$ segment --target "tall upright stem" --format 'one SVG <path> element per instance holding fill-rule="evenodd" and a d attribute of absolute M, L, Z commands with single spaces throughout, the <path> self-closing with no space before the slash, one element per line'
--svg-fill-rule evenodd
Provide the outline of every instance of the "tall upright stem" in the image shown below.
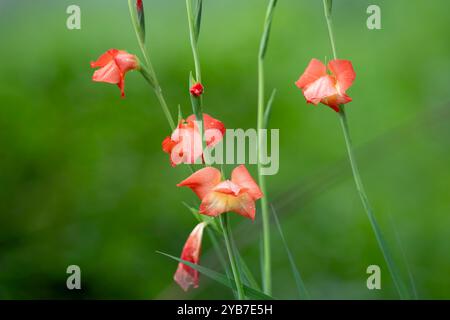
<path fill-rule="evenodd" d="M 260 204 L 261 206 L 262 225 L 263 245 L 263 268 L 262 272 L 263 280 L 263 289 L 266 294 L 271 294 L 271 252 L 270 229 L 270 220 L 268 203 L 267 196 L 268 198 L 265 177 L 262 173 L 262 155 L 263 137 L 262 130 L 266 129 L 263 127 L 264 115 L 264 71 L 263 60 L 259 58 L 258 65 L 258 106 L 257 117 L 258 139 L 258 180 L 260 188 L 263 194 Z"/>
<path fill-rule="evenodd" d="M 243 288 L 239 270 L 237 266 L 237 263 L 233 248 L 233 245 L 231 239 L 231 229 L 229 225 L 229 213 L 225 213 L 219 216 L 221 224 L 225 241 L 225 243 L 228 254 L 233 275 L 235 282 L 237 293 L 238 299 L 241 300 L 245 299 L 245 296 Z"/>
<path fill-rule="evenodd" d="M 333 27 L 332 23 L 331 12 L 331 0 L 323 0 L 324 12 L 327 24 L 328 31 L 332 49 L 332 51 L 334 59 L 337 59 L 337 55 L 334 37 Z"/>
<path fill-rule="evenodd" d="M 186 0 L 186 6 L 187 10 L 188 20 L 190 35 L 190 41 L 191 47 L 193 54 L 195 69 L 196 80 L 201 83 L 201 71 L 199 55 L 197 46 L 198 34 L 196 34 L 194 23 L 195 23 L 193 13 L 192 7 L 191 0 Z"/>
<path fill-rule="evenodd" d="M 264 88 L 265 84 L 264 77 L 264 60 L 269 38 L 272 19 L 277 0 L 270 0 L 267 9 L 264 24 L 263 32 L 260 43 L 258 58 L 258 92 L 257 115 L 258 143 L 258 179 L 259 185 L 264 196 L 261 200 L 262 232 L 263 236 L 263 268 L 262 272 L 263 280 L 263 289 L 266 294 L 270 295 L 272 290 L 271 271 L 271 254 L 270 231 L 270 220 L 267 191 L 266 188 L 265 177 L 262 173 L 263 168 L 262 163 L 264 155 L 263 150 L 264 140 L 263 130 L 266 129 L 264 125 L 265 102 L 264 95 Z"/>
<path fill-rule="evenodd" d="M 196 13 L 197 17 L 193 15 L 192 0 L 186 0 L 186 5 L 188 21 L 190 39 L 190 43 L 194 61 L 195 71 L 195 81 L 201 83 L 201 71 L 199 54 L 198 49 L 198 40 L 200 29 L 200 22 L 202 7 L 202 0 L 198 0 L 197 4 Z M 202 141 L 202 150 L 204 150 L 205 144 L 203 137 L 204 130 L 203 125 L 203 96 L 195 96 L 191 95 L 191 100 L 193 111 L 197 122 L 199 122 L 200 126 Z M 208 164 L 208 159 L 205 157 L 203 157 L 204 162 Z M 190 83 L 191 86 L 195 83 Z M 198 24 L 196 26 L 196 21 Z M 197 21 L 194 20 L 197 18 Z"/>
<path fill-rule="evenodd" d="M 144 77 L 149 83 L 152 87 L 162 108 L 164 114 L 172 130 L 176 129 L 175 128 L 175 123 L 173 118 L 170 112 L 157 77 L 150 59 L 144 42 L 140 34 L 139 30 L 140 26 L 137 18 L 134 6 L 134 0 L 129 0 L 128 2 L 130 14 L 133 25 L 142 54 L 144 58 L 147 69 L 147 71 L 152 79 L 148 79 L 148 77 Z"/>
<path fill-rule="evenodd" d="M 382 234 L 381 230 L 374 214 L 368 198 L 360 175 L 359 170 L 354 153 L 344 105 L 340 105 L 339 117 L 341 126 L 343 131 L 348 155 L 357 191 L 370 222 L 373 231 L 380 249 L 383 255 L 397 291 L 402 299 L 407 299 L 409 296 L 408 292 L 400 276 L 399 272 L 390 252 L 387 244 Z M 332 24 L 331 11 L 331 0 L 323 0 L 325 15 L 334 59 L 337 59 L 337 56 Z"/>

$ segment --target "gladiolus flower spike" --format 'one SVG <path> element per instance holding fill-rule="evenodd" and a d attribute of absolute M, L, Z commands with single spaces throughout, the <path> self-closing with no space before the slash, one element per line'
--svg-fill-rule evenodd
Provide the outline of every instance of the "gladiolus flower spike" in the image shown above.
<path fill-rule="evenodd" d="M 185 186 L 190 188 L 200 198 L 201 202 L 199 213 L 213 217 L 228 212 L 234 212 L 252 220 L 255 220 L 255 201 L 263 197 L 261 190 L 244 165 L 240 165 L 233 170 L 231 175 L 231 179 L 223 181 L 221 173 L 218 169 L 211 167 L 206 167 L 195 172 L 189 177 L 178 184 L 179 187 Z"/>
<path fill-rule="evenodd" d="M 91 63 L 91 68 L 101 68 L 94 72 L 93 77 L 93 81 L 100 82 L 104 82 L 113 84 L 117 84 L 121 92 L 121 96 L 124 97 L 124 88 L 125 74 L 129 71 L 134 70 L 138 70 L 140 67 L 136 56 L 125 51 L 115 49 L 111 49 L 99 57 L 97 61 Z"/>
<path fill-rule="evenodd" d="M 339 106 L 352 101 L 352 99 L 346 94 L 346 90 L 351 86 L 356 76 L 352 63 L 348 60 L 333 60 L 328 63 L 328 68 L 332 74 L 327 74 L 327 67 L 320 61 L 316 59 L 312 59 L 304 72 L 296 83 L 296 86 L 302 89 L 305 98 L 307 102 L 316 105 L 320 102 L 330 107 L 337 112 L 339 112 Z"/>

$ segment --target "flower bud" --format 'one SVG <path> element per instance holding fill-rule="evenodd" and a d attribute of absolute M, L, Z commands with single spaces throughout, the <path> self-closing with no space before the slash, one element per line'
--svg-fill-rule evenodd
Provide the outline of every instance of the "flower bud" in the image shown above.
<path fill-rule="evenodd" d="M 204 88 L 202 84 L 198 82 L 191 86 L 190 91 L 191 95 L 197 97 L 201 96 L 204 90 Z"/>

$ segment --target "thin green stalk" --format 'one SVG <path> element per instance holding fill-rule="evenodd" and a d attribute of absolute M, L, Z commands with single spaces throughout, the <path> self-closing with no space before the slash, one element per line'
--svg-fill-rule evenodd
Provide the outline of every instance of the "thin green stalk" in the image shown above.
<path fill-rule="evenodd" d="M 198 50 L 198 39 L 200 30 L 200 26 L 202 6 L 202 0 L 198 0 L 197 5 L 196 12 L 196 16 L 193 15 L 192 4 L 191 0 L 186 0 L 186 5 L 188 21 L 190 39 L 190 43 L 192 51 L 194 61 L 195 69 L 195 82 L 201 83 L 201 73 L 200 60 Z M 205 144 L 203 140 L 203 134 L 204 130 L 203 125 L 203 99 L 202 94 L 198 97 L 191 95 L 191 101 L 193 109 L 193 112 L 197 120 L 200 124 L 202 140 L 202 150 L 204 150 Z M 195 85 L 191 74 L 190 81 L 190 86 Z M 209 163 L 208 162 L 205 156 L 204 159 L 205 163 Z"/>
<path fill-rule="evenodd" d="M 201 83 L 201 71 L 199 54 L 198 49 L 198 39 L 199 33 L 200 23 L 198 20 L 198 25 L 195 25 L 195 20 L 196 18 L 200 19 L 201 16 L 201 0 L 198 4 L 200 7 L 198 13 L 197 13 L 200 17 L 194 17 L 193 13 L 191 0 L 186 0 L 186 4 L 188 20 L 190 40 L 190 43 L 194 61 L 195 71 L 195 81 Z M 198 97 L 191 96 L 193 108 L 194 113 L 198 122 L 199 120 L 203 128 L 203 125 L 202 96 Z M 194 85 L 193 81 L 190 81 L 190 85 Z"/>
<path fill-rule="evenodd" d="M 232 246 L 231 233 L 231 229 L 229 225 L 229 221 L 228 213 L 225 213 L 219 216 L 220 221 L 223 231 L 226 247 L 228 254 L 232 271 L 236 286 L 238 296 L 238 300 L 242 300 L 245 299 L 245 296 L 241 278 Z"/>
<path fill-rule="evenodd" d="M 191 0 L 186 0 L 186 6 L 187 10 L 188 20 L 190 35 L 190 42 L 193 54 L 195 69 L 196 81 L 201 82 L 201 72 L 199 55 L 197 45 L 198 35 L 198 31 L 195 30 L 194 24 L 195 24 L 192 7 Z"/>
<path fill-rule="evenodd" d="M 258 134 L 258 178 L 259 186 L 264 196 L 261 199 L 261 207 L 263 242 L 263 268 L 262 272 L 263 278 L 263 289 L 266 294 L 271 294 L 271 254 L 270 231 L 270 225 L 269 210 L 267 198 L 267 193 L 265 177 L 262 173 L 262 155 L 263 135 L 262 135 L 264 116 L 264 79 L 263 62 L 261 59 L 258 64 L 258 109 L 257 122 Z"/>
<path fill-rule="evenodd" d="M 326 17 L 327 26 L 333 54 L 334 59 L 337 59 L 337 55 L 335 43 L 332 23 L 331 12 L 331 8 L 332 4 L 331 0 L 323 0 L 325 19 Z"/>
<path fill-rule="evenodd" d="M 277 0 L 270 0 L 267 9 L 264 23 L 264 27 L 259 49 L 258 60 L 258 94 L 257 117 L 258 141 L 258 180 L 260 188 L 264 195 L 264 196 L 261 200 L 261 207 L 263 242 L 263 268 L 262 272 L 263 282 L 263 289 L 266 294 L 270 295 L 272 290 L 271 271 L 271 256 L 270 233 L 270 219 L 266 185 L 265 181 L 265 177 L 262 173 L 263 166 L 262 165 L 263 152 L 262 148 L 264 144 L 262 131 L 265 129 L 264 120 L 264 116 L 265 112 L 264 107 L 265 102 L 264 99 L 264 59 L 267 48 L 273 14 Z"/>
<path fill-rule="evenodd" d="M 140 34 L 140 25 L 133 5 L 134 1 L 130 0 L 128 2 L 130 14 L 132 22 L 142 54 L 143 54 L 146 66 L 146 71 L 151 78 L 151 81 L 147 76 L 143 76 L 152 87 L 163 110 L 165 116 L 172 130 L 176 129 L 175 128 L 175 123 L 169 109 L 165 99 L 163 93 L 152 64 L 147 51 L 143 38 Z"/>
<path fill-rule="evenodd" d="M 409 294 L 401 278 L 398 270 L 392 257 L 377 221 L 365 191 L 360 175 L 356 160 L 354 155 L 353 148 L 348 126 L 347 118 L 345 112 L 344 106 L 340 106 L 340 110 L 339 114 L 341 126 L 343 130 L 349 159 L 352 170 L 355 183 L 359 195 L 370 222 L 372 228 L 387 265 L 395 286 L 399 294 L 402 299 L 409 299 Z"/>
<path fill-rule="evenodd" d="M 344 105 L 341 105 L 339 115 L 340 122 L 344 135 L 348 155 L 356 187 L 361 200 L 370 222 L 371 226 L 383 255 L 396 288 L 402 300 L 403 299 L 408 299 L 409 295 L 407 290 L 401 278 L 398 270 L 392 257 L 377 221 L 367 196 L 365 190 L 359 171 L 355 156 L 353 150 L 352 142 L 350 134 Z M 324 10 L 334 59 L 337 59 L 336 47 L 335 44 L 332 24 L 331 11 L 331 0 L 323 0 Z"/>
<path fill-rule="evenodd" d="M 197 0 L 196 15 L 193 15 L 192 0 L 186 0 L 186 5 L 189 29 L 190 41 L 195 67 L 195 80 L 190 75 L 190 86 L 194 85 L 195 82 L 202 82 L 200 62 L 198 47 L 198 41 L 200 30 L 200 26 L 202 10 L 202 0 Z M 228 214 L 223 214 L 220 218 L 224 238 L 234 279 L 236 284 L 237 292 L 237 297 L 240 301 L 245 298 L 245 296 L 239 269 L 236 260 L 233 241 L 231 235 L 231 230 L 228 223 Z M 203 131 L 204 133 L 203 122 L 203 99 L 202 95 L 198 97 L 191 95 L 191 102 L 196 120 L 200 122 L 201 133 L 202 137 L 202 150 L 204 150 Z M 221 257 L 220 249 L 213 233 L 211 231 L 211 238 L 215 244 L 216 250 Z M 208 164 L 208 159 L 204 158 L 205 164 Z M 228 268 L 225 268 L 227 273 L 229 273 Z"/>

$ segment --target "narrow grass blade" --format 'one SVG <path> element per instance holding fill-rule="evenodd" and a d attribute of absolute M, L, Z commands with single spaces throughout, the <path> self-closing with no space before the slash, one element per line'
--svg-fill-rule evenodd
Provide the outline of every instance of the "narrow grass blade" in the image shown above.
<path fill-rule="evenodd" d="M 232 274 L 230 269 L 226 261 L 225 255 L 223 254 L 222 249 L 213 230 L 209 228 L 207 228 L 208 237 L 209 236 L 217 255 L 220 263 L 222 267 L 225 271 L 227 278 L 231 279 L 232 278 Z M 235 299 L 237 299 L 237 295 L 236 291 L 233 290 L 233 294 Z"/>
<path fill-rule="evenodd" d="M 291 267 L 292 273 L 293 273 L 297 288 L 300 299 L 309 299 L 309 295 L 307 291 L 293 256 L 292 253 L 289 248 L 283 232 L 277 215 L 275 210 L 273 206 L 271 206 L 272 211 L 276 225 L 281 237 L 283 245 L 285 249 L 288 256 Z"/>
<path fill-rule="evenodd" d="M 260 290 L 259 284 L 257 282 L 251 271 L 248 267 L 238 250 L 233 236 L 230 233 L 231 247 L 232 245 L 233 254 L 235 255 L 237 264 L 239 271 L 243 276 L 243 281 L 249 286 L 255 289 Z"/>
<path fill-rule="evenodd" d="M 233 290 L 236 290 L 236 287 L 233 281 L 222 274 L 205 267 L 198 265 L 163 252 L 159 251 L 156 252 L 172 259 L 182 263 L 196 270 L 202 274 L 219 283 Z M 250 298 L 264 300 L 273 300 L 274 298 L 263 293 L 259 291 L 244 285 L 243 287 L 246 296 Z"/>
<path fill-rule="evenodd" d="M 237 260 L 231 239 L 232 235 L 231 229 L 229 223 L 229 214 L 227 213 L 219 216 L 220 224 L 222 228 L 223 236 L 228 255 L 231 268 L 235 285 L 237 289 L 238 300 L 246 300 L 245 290 L 244 292 L 240 269 L 239 269 L 237 264 Z"/>
<path fill-rule="evenodd" d="M 222 234 L 221 228 L 218 225 L 216 220 L 212 217 L 200 214 L 198 210 L 185 202 L 181 202 L 193 215 L 199 222 L 205 222 L 211 227 L 219 234 Z"/>
<path fill-rule="evenodd" d="M 240 269 L 242 274 L 243 274 L 246 284 L 250 287 L 260 291 L 261 289 L 259 285 L 248 266 L 238 251 L 237 253 L 238 266 Z"/>
<path fill-rule="evenodd" d="M 410 284 L 410 295 L 414 298 L 412 299 L 419 300 L 417 290 L 415 283 L 413 274 L 409 263 L 402 243 L 401 238 L 392 215 L 389 215 L 392 228 L 394 232 L 395 237 L 402 256 L 403 262 L 406 268 L 407 273 Z"/>

